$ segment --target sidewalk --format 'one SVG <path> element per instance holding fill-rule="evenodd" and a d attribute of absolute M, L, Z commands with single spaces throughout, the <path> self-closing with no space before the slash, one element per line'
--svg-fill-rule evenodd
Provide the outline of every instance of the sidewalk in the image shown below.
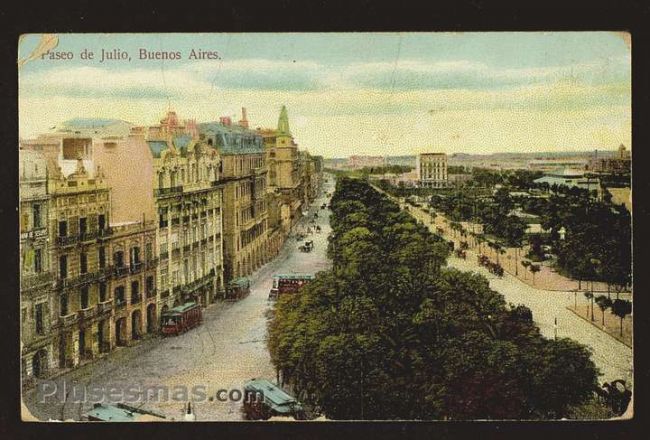
<path fill-rule="evenodd" d="M 581 301 L 578 297 L 577 311 L 575 308 L 575 304 L 565 307 L 570 311 L 587 322 L 591 323 L 593 326 L 629 347 L 632 348 L 632 338 L 633 316 L 628 316 L 623 321 L 623 335 L 620 334 L 620 319 L 616 316 L 612 314 L 610 310 L 605 310 L 604 315 L 605 326 L 602 326 L 603 314 L 597 305 L 594 303 L 594 321 L 591 320 L 591 311 L 590 304 L 585 297 L 578 293 L 579 296 L 583 296 Z"/>
<path fill-rule="evenodd" d="M 537 263 L 540 267 L 540 271 L 534 275 L 521 264 L 528 250 L 527 246 L 518 249 L 514 248 L 504 248 L 505 253 L 497 256 L 496 251 L 489 247 L 486 243 L 480 244 L 470 235 L 462 237 L 459 232 L 452 230 L 449 225 L 450 221 L 443 216 L 437 214 L 435 220 L 431 223 L 431 215 L 425 212 L 421 208 L 408 205 L 401 206 L 407 206 L 414 217 L 425 224 L 435 228 L 440 227 L 445 231 L 443 237 L 454 242 L 457 249 L 461 241 L 466 241 L 471 251 L 485 255 L 493 262 L 499 262 L 506 272 L 516 277 L 523 282 L 537 289 L 551 291 L 559 291 L 564 292 L 577 290 L 581 292 L 590 291 L 597 293 L 608 293 L 608 288 L 606 283 L 595 281 L 577 281 L 564 276 L 555 271 L 551 266 L 543 262 Z M 631 299 L 631 292 L 623 292 L 618 295 L 623 299 Z M 474 224 L 467 222 L 462 222 L 466 225 L 465 230 L 471 230 Z M 616 296 L 613 287 L 609 292 L 612 297 Z M 396 198 L 386 194 L 398 203 Z M 482 225 L 474 225 L 478 228 Z"/>

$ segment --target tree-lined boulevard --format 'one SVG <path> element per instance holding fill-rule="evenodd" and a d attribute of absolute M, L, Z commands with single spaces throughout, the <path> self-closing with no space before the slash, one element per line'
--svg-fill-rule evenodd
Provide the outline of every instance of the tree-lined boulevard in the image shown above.
<path fill-rule="evenodd" d="M 592 400 L 602 381 L 625 378 L 630 384 L 631 350 L 614 340 L 604 341 L 588 324 L 570 320 L 571 315 L 560 302 L 548 302 L 544 294 L 507 277 L 496 279 L 466 260 L 448 259 L 450 267 L 464 270 L 445 269 L 449 248 L 446 241 L 400 210 L 399 206 L 359 179 L 342 178 L 332 201 L 332 231 L 328 253 L 334 264 L 331 270 L 321 273 L 297 295 L 279 300 L 270 329 L 269 342 L 272 359 L 283 379 L 306 402 L 328 417 L 336 419 L 411 419 L 516 418 L 609 417 L 603 406 Z M 557 316 L 568 324 L 554 327 Z M 597 368 L 603 369 L 603 377 L 597 378 Z M 585 407 L 600 408 L 588 412 Z"/>

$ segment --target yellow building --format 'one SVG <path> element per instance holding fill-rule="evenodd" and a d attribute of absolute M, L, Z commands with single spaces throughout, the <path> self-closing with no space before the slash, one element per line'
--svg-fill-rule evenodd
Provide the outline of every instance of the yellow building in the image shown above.
<path fill-rule="evenodd" d="M 219 122 L 199 123 L 198 127 L 200 139 L 218 151 L 222 160 L 223 200 L 224 275 L 227 281 L 247 276 L 269 260 L 268 235 L 268 216 L 266 194 L 267 172 L 263 141 L 260 135 L 246 127 L 247 123 L 244 115 L 245 125 L 233 125 L 230 118 L 222 117 Z"/>
<path fill-rule="evenodd" d="M 50 314 L 53 309 L 53 278 L 50 270 L 48 246 L 48 207 L 50 199 L 47 189 L 47 176 L 46 159 L 40 152 L 20 150 L 19 161 L 20 236 L 20 260 L 21 350 L 22 372 L 24 382 L 43 376 L 54 366 L 54 347 L 52 343 L 51 320 Z"/>
<path fill-rule="evenodd" d="M 443 188 L 448 186 L 447 163 L 447 155 L 444 153 L 421 153 L 416 156 L 416 170 L 418 178 L 418 184 L 420 187 L 435 188 Z"/>

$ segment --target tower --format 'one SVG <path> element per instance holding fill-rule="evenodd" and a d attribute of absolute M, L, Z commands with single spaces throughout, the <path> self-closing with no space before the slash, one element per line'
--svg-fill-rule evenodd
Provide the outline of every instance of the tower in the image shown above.
<path fill-rule="evenodd" d="M 277 135 L 279 137 L 283 136 L 284 137 L 291 137 L 291 133 L 289 127 L 288 115 L 287 110 L 285 105 L 282 105 L 281 112 L 279 118 L 278 124 Z"/>

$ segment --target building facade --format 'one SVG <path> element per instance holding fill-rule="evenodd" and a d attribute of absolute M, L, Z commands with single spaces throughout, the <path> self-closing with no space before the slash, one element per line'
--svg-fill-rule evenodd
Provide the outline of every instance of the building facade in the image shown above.
<path fill-rule="evenodd" d="M 198 125 L 201 142 L 218 151 L 221 158 L 221 178 L 223 182 L 223 236 L 224 276 L 226 283 L 247 276 L 267 262 L 269 257 L 268 244 L 268 215 L 266 194 L 267 170 L 263 139 L 258 133 L 243 126 L 232 124 L 230 118 L 222 117 L 219 122 L 202 123 Z"/>
<path fill-rule="evenodd" d="M 418 184 L 420 187 L 433 188 L 444 188 L 448 186 L 447 161 L 447 155 L 444 153 L 423 153 L 416 156 L 416 170 L 418 178 Z"/>
<path fill-rule="evenodd" d="M 67 176 L 62 170 L 69 164 L 63 162 L 56 170 L 50 170 L 48 183 L 51 199 L 49 213 L 50 257 L 56 277 L 55 290 L 55 303 L 52 320 L 58 356 L 57 361 L 59 368 L 72 368 L 104 351 L 110 351 L 110 345 L 105 344 L 110 338 L 110 324 L 112 308 L 103 306 L 109 299 L 107 285 L 112 275 L 106 252 L 110 234 L 109 220 L 110 206 L 109 190 L 101 175 L 86 168 L 80 154 L 76 162 L 76 170 Z M 85 143 L 62 139 L 62 148 L 71 143 L 84 147 Z"/>
<path fill-rule="evenodd" d="M 20 239 L 20 294 L 21 316 L 21 362 L 23 379 L 28 379 L 45 376 L 54 365 L 53 335 L 51 331 L 51 312 L 53 308 L 53 279 L 49 264 L 48 229 L 48 216 L 49 194 L 47 186 L 47 163 L 45 157 L 39 152 L 20 150 L 19 161 Z"/>

